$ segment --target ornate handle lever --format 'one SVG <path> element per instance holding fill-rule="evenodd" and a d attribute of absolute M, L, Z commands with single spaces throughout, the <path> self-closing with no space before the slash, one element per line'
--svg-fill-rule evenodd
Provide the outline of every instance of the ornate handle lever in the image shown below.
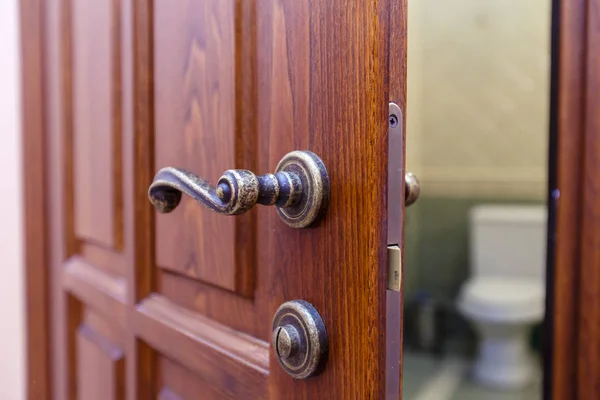
<path fill-rule="evenodd" d="M 275 205 L 282 220 L 291 227 L 298 228 L 308 227 L 317 221 L 324 213 L 327 207 L 329 198 L 329 180 L 325 166 L 318 156 L 308 151 L 293 151 L 284 156 L 279 163 L 274 174 L 257 175 L 247 170 L 238 169 L 225 171 L 215 187 L 195 174 L 181 169 L 170 167 L 163 168 L 158 172 L 149 188 L 148 194 L 151 202 L 160 213 L 169 213 L 178 206 L 183 193 L 193 198 L 212 211 L 226 215 L 237 215 L 245 213 L 256 204 Z"/>

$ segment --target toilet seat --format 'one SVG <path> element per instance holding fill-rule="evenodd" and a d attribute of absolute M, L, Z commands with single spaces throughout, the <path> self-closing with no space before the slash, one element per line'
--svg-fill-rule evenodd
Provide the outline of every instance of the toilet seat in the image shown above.
<path fill-rule="evenodd" d="M 483 321 L 503 323 L 533 321 L 542 320 L 544 313 L 544 305 L 545 291 L 543 282 L 531 280 L 488 277 L 484 278 L 480 277 L 466 281 L 463 286 L 458 301 L 458 306 L 461 311 L 468 316 Z"/>

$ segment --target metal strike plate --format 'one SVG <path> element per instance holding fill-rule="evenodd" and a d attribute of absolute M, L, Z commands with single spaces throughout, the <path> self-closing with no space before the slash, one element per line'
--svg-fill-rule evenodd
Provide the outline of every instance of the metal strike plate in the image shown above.
<path fill-rule="evenodd" d="M 272 325 L 272 345 L 280 365 L 289 375 L 296 379 L 305 379 L 318 374 L 322 371 L 327 360 L 328 350 L 328 338 L 322 318 L 314 307 L 308 302 L 301 300 L 292 300 L 281 305 L 274 315 Z"/>
<path fill-rule="evenodd" d="M 402 276 L 401 271 L 402 267 L 401 250 L 396 244 L 392 246 L 388 246 L 387 250 L 388 260 L 388 268 L 387 289 L 393 291 L 400 292 L 401 286 L 401 278 Z"/>

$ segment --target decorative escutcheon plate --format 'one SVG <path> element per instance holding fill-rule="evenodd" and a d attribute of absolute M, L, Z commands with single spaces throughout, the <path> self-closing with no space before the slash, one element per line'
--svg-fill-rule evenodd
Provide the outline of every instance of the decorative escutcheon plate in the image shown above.
<path fill-rule="evenodd" d="M 282 368 L 290 375 L 296 379 L 305 379 L 319 374 L 326 364 L 328 352 L 328 340 L 326 330 L 322 318 L 314 307 L 308 302 L 301 300 L 293 300 L 280 305 L 274 316 L 272 326 L 272 347 Z"/>

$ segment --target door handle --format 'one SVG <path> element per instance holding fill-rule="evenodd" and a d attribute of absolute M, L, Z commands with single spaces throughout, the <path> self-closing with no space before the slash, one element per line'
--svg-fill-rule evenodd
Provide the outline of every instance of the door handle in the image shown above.
<path fill-rule="evenodd" d="M 180 202 L 183 193 L 191 197 L 212 211 L 224 215 L 239 215 L 249 211 L 256 203 L 268 206 L 275 205 L 279 216 L 288 225 L 295 228 L 303 228 L 313 225 L 323 216 L 328 206 L 330 189 L 328 174 L 325 165 L 317 155 L 309 151 L 292 151 L 284 156 L 278 164 L 275 173 L 257 176 L 249 170 L 237 169 L 225 171 L 219 179 L 216 187 L 194 173 L 174 167 L 165 167 L 158 171 L 148 191 L 150 201 L 158 212 L 168 213 L 174 210 Z"/>
<path fill-rule="evenodd" d="M 419 197 L 420 193 L 420 184 L 418 178 L 414 174 L 410 172 L 405 172 L 405 206 L 409 206 L 415 203 Z"/>

